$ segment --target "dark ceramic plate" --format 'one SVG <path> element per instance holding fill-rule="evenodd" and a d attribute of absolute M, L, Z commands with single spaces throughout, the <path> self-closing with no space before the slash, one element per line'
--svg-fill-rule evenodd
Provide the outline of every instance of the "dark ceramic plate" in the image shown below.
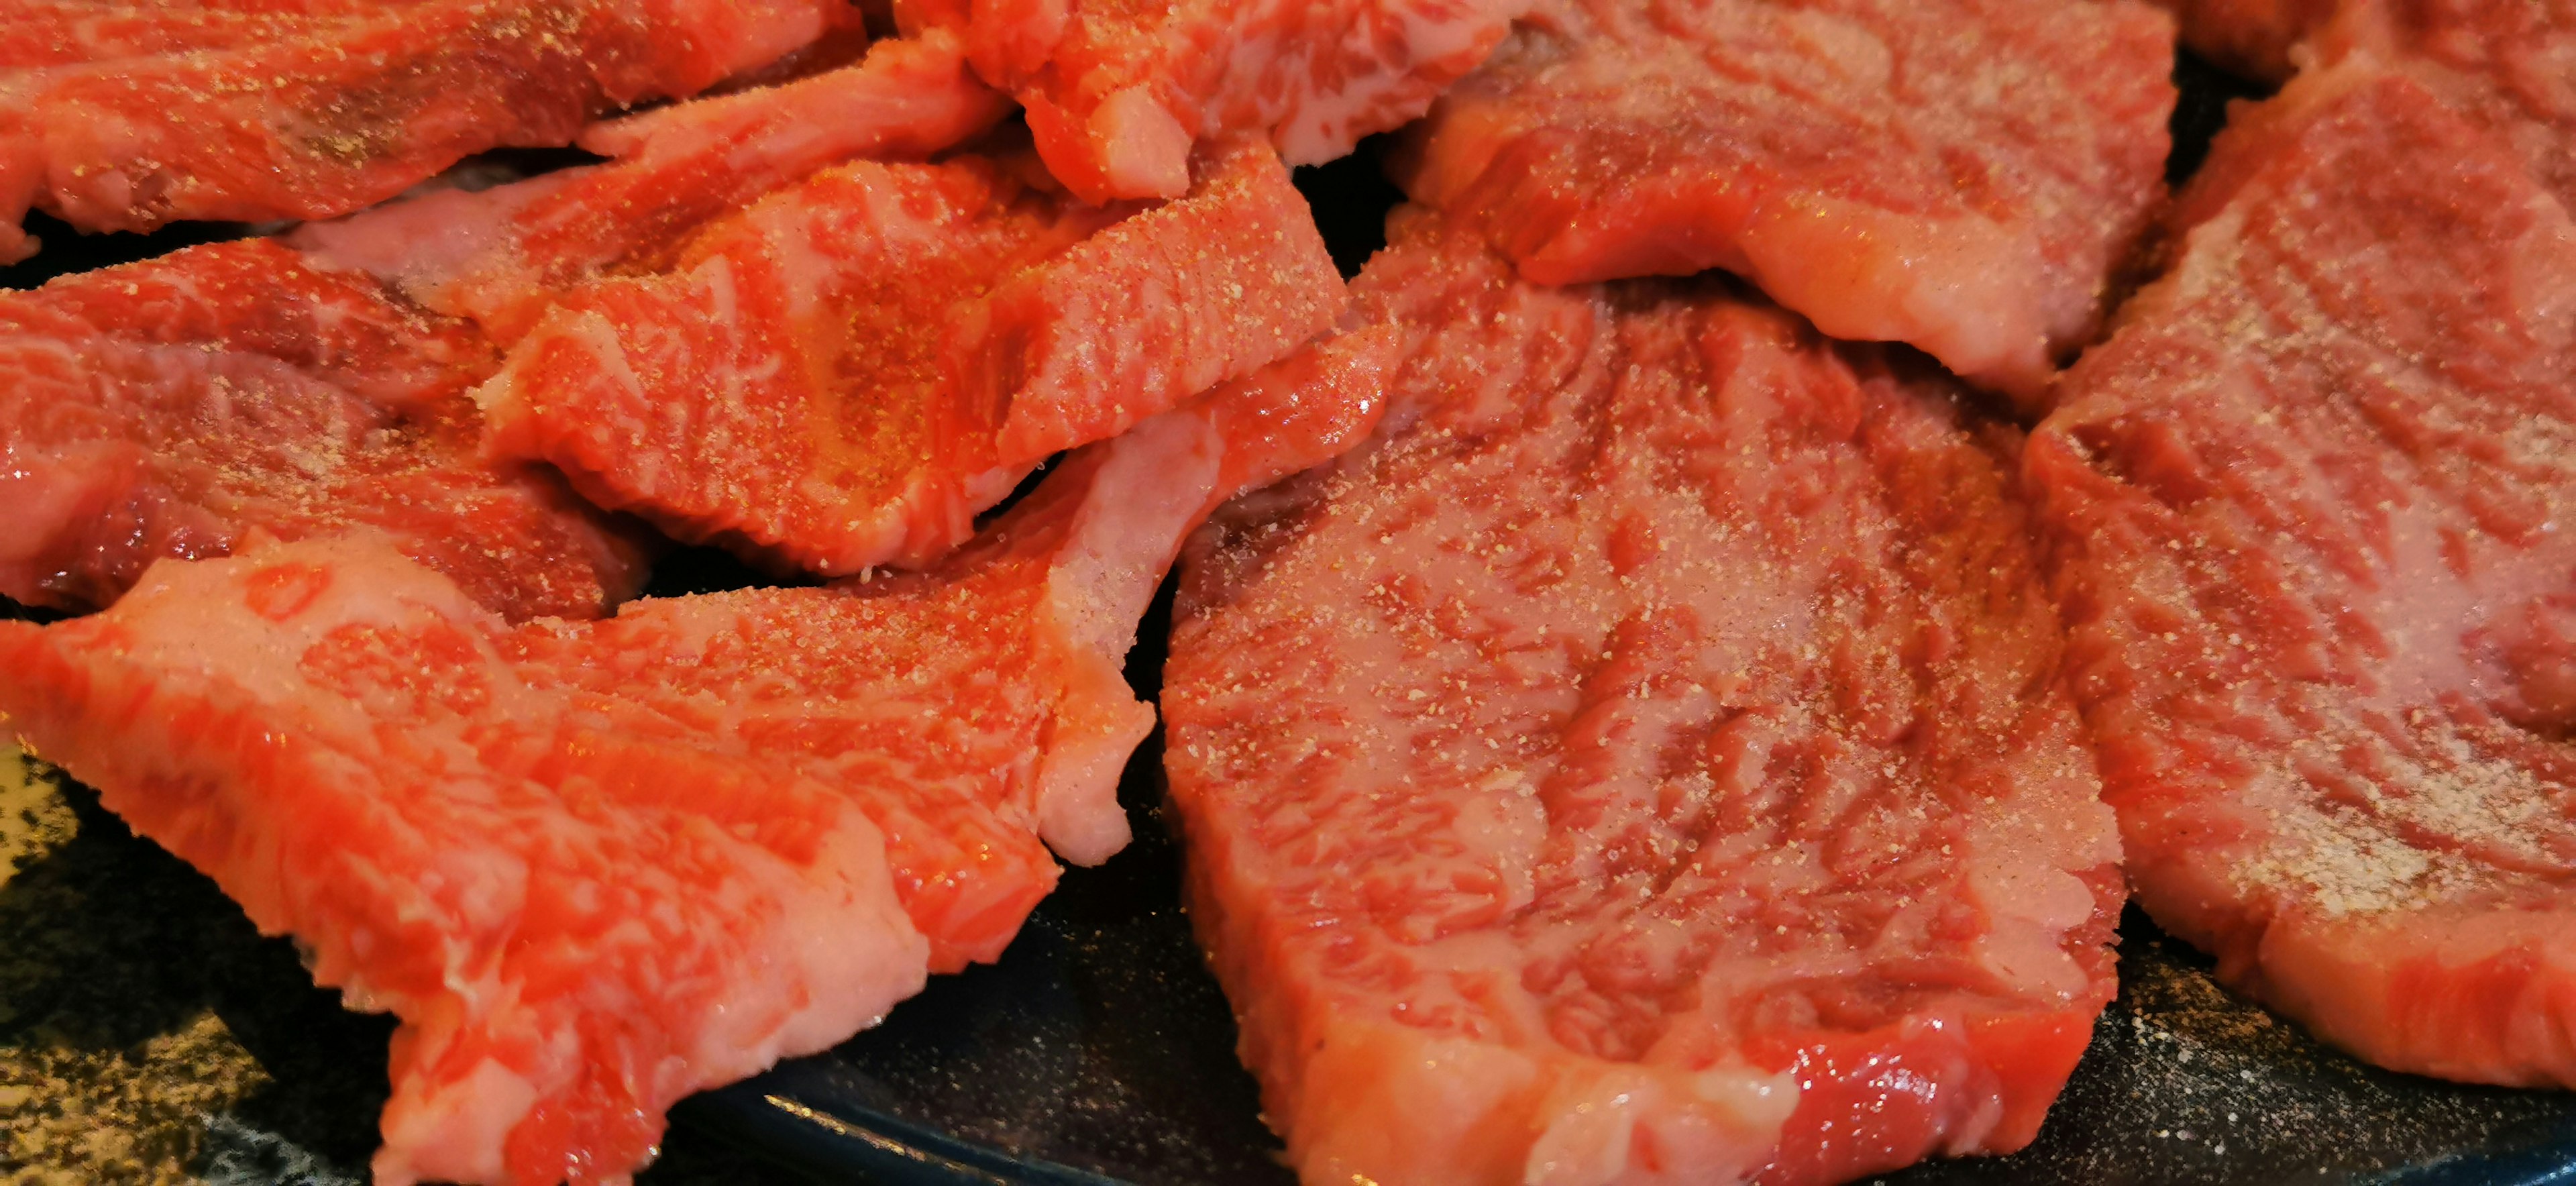
<path fill-rule="evenodd" d="M 1098 870 L 1071 870 L 998 964 L 939 979 L 877 1027 L 834 1050 L 685 1102 L 675 1111 L 675 1155 L 710 1137 L 817 1180 L 911 1186 L 1020 1183 L 1029 1186 L 1285 1186 L 1293 1181 L 1260 1119 L 1254 1083 L 1233 1057 L 1234 1025 L 1178 905 L 1178 855 L 1160 818 L 1160 739 L 1140 749 L 1123 787 L 1138 842 Z M 2401 1183 L 2411 1186 L 2576 1186 L 2576 1095 L 2466 1087 L 2373 1070 L 2332 1052 L 2212 983 L 2204 960 L 2133 913 L 2122 928 L 2121 993 L 2034 1147 L 2009 1158 L 1927 1164 L 1883 1180 L 1902 1184 Z M 220 955 L 211 1003 L 288 1090 L 218 1152 L 257 1181 L 312 1180 L 265 1153 L 277 1132 L 354 1165 L 370 1144 L 364 1124 L 382 1097 L 383 1021 L 333 1013 L 324 994 L 304 992 L 283 944 L 258 942 L 201 880 L 129 839 L 80 797 L 94 840 L 57 859 L 49 877 L 82 890 L 110 932 L 181 936 Z M 1300 177 L 1345 271 L 1365 259 L 1394 195 L 1364 154 Z M 77 237 L 41 224 L 55 245 L 28 265 L 0 270 L 0 287 L 30 286 L 53 273 L 130 260 L 242 229 L 182 228 L 152 236 Z M 2173 175 L 2189 171 L 2240 84 L 2186 60 Z M 750 575 L 709 553 L 688 552 L 658 571 L 653 592 L 669 594 L 740 585 Z M 1167 608 L 1146 621 L 1130 675 L 1146 695 L 1156 690 Z M 64 1016 L 96 1015 L 119 1042 L 137 1010 L 121 989 Z M 165 967 L 176 954 L 156 938 L 114 968 Z M 124 983 L 81 966 L 63 971 L 64 982 Z M 31 891 L 0 894 L 0 922 Z"/>

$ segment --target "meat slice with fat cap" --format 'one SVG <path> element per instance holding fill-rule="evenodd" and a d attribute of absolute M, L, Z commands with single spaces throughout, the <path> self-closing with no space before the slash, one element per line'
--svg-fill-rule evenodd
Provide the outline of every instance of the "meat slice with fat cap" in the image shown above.
<path fill-rule="evenodd" d="M 1237 139 L 1206 154 L 1193 192 L 1165 203 L 1085 207 L 1026 184 L 1006 161 L 963 154 L 930 164 L 852 162 L 781 189 L 695 235 L 665 272 L 600 280 L 567 293 L 514 348 L 500 374 L 477 391 L 495 452 L 554 463 L 600 505 L 634 512 L 682 538 L 723 543 L 755 559 L 839 576 L 888 562 L 918 568 L 963 541 L 980 513 L 1053 452 L 1097 440 L 1289 353 L 1335 324 L 1347 296 L 1301 197 L 1267 144 Z"/>
<path fill-rule="evenodd" d="M 471 325 L 419 312 L 364 274 L 325 270 L 270 240 L 195 247 L 152 260 L 65 277 L 35 291 L 0 294 L 0 497 L 0 595 L 25 604 L 80 611 L 111 603 L 157 558 L 221 556 L 257 538 L 297 539 L 367 526 L 389 533 L 401 551 L 449 575 L 476 601 L 514 620 L 543 615 L 594 618 L 634 593 L 644 577 L 644 549 L 630 526 L 619 526 L 576 498 L 553 473 L 481 456 L 482 420 L 466 391 L 498 368 L 499 356 Z"/>
<path fill-rule="evenodd" d="M 2093 335 L 2120 273 L 2160 200 L 2173 92 L 2171 22 L 2136 0 L 1552 0 L 1530 15 L 1486 65 L 1443 97 L 1414 139 L 1400 178 L 1413 198 L 1478 222 L 1532 282 L 1569 283 L 1728 268 L 1836 337 L 1914 344 L 1968 378 L 2037 407 L 2057 361 Z"/>
<path fill-rule="evenodd" d="M 260 220 L 333 217 L 388 199 L 474 153 L 497 147 L 567 144 L 587 120 L 622 105 L 699 91 L 777 60 L 856 20 L 858 10 L 838 0 L 762 0 L 747 4 L 662 0 L 640 5 L 591 0 L 420 0 L 376 6 L 331 3 L 205 11 L 182 6 L 103 4 L 77 15 L 44 0 L 23 0 L 0 8 L 0 181 L 0 261 L 20 258 L 35 248 L 17 226 L 31 205 L 87 230 L 146 230 L 180 219 Z"/>
<path fill-rule="evenodd" d="M 2184 232 L 2175 270 L 2137 297 L 2116 334 L 2068 373 L 2060 406 L 2034 434 L 2025 463 L 2043 504 L 2054 587 L 2070 629 L 2070 669 L 2122 827 L 2136 896 L 2165 928 L 2218 955 L 2218 975 L 2368 1060 L 2406 1071 L 2491 1083 L 2576 1087 L 2576 576 L 2576 255 L 2576 224 L 2508 150 L 2413 79 L 2359 58 L 2296 79 L 2273 101 L 2239 113 L 2177 209 Z"/>
<path fill-rule="evenodd" d="M 1404 341 L 1381 431 L 1339 463 L 1230 506 L 1190 544 L 1165 685 L 1166 768 L 1186 839 L 1190 914 L 1234 1006 L 1267 1115 L 1307 1183 L 1615 1183 L 1844 1181 L 1932 1156 L 2009 1151 L 2031 1140 L 2114 990 L 2109 940 L 2122 897 L 2116 835 L 2058 670 L 2062 638 L 2013 496 L 2011 429 L 1970 427 L 1955 386 L 1838 345 L 1715 279 L 1552 289 L 1517 280 L 1477 233 L 1410 210 L 1354 286 L 1361 306 Z"/>
<path fill-rule="evenodd" d="M 938 572 L 891 579 L 636 602 L 608 622 L 507 624 L 373 536 L 273 545 L 226 560 L 162 564 L 112 610 L 50 627 L 0 622 L 0 716 L 32 749 L 97 787 L 108 808 L 212 877 L 265 932 L 293 934 L 350 1004 L 400 1017 L 376 1182 L 619 1183 L 650 1157 L 673 1101 L 870 1026 L 933 971 L 995 956 L 1057 875 L 1038 838 L 1071 860 L 1101 861 L 1128 838 L 1114 790 L 1127 755 L 1154 721 L 1119 674 L 1136 625 L 1185 535 L 1229 494 L 1328 457 L 1370 429 L 1391 337 L 1362 334 L 1337 341 L 1081 452 Z"/>

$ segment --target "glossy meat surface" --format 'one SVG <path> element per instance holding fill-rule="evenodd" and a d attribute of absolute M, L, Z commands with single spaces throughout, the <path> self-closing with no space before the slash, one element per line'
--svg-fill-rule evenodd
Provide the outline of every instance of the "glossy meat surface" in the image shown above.
<path fill-rule="evenodd" d="M 469 325 L 419 313 L 365 275 L 321 270 L 274 242 L 255 240 L 194 248 L 140 263 L 66 277 L 34 292 L 0 294 L 0 503 L 0 594 L 25 604 L 81 611 L 111 603 L 157 558 L 222 556 L 258 536 L 296 540 L 364 525 L 389 533 L 405 553 L 453 577 L 474 600 L 509 617 L 595 617 L 632 594 L 643 579 L 644 554 L 631 533 L 582 503 L 553 475 L 481 457 L 482 418 L 465 392 L 499 365 L 495 352 Z"/>
<path fill-rule="evenodd" d="M 2057 361 L 2093 334 L 2115 281 L 2160 198 L 2171 105 L 2172 26 L 2153 9 L 2125 0 L 1563 0 L 1536 11 L 1487 65 L 1440 100 L 1400 176 L 1412 198 L 1479 221 L 1529 281 L 1556 284 L 1727 268 L 1839 338 L 1909 342 L 1967 377 L 2036 407 Z"/>
<path fill-rule="evenodd" d="M 1404 336 L 1384 428 L 1341 463 L 1230 507 L 1191 544 L 1166 680 L 1167 768 L 1188 847 L 1190 912 L 1235 1009 L 1268 1116 L 1308 1183 L 1614 1183 L 1845 1180 L 1935 1155 L 2014 1150 L 2031 1139 L 2113 991 L 2110 932 L 2121 898 L 2117 840 L 2058 674 L 2061 637 L 2011 492 L 2009 431 L 1967 429 L 1946 383 L 1898 374 L 1711 280 L 1549 290 L 1518 281 L 1479 241 L 1416 210 L 1354 285 L 1363 307 Z"/>
<path fill-rule="evenodd" d="M 1199 187 L 1173 202 L 1092 209 L 1025 186 L 1001 162 L 965 155 L 932 164 L 850 163 L 785 188 L 698 234 L 666 273 L 601 281 L 566 296 L 514 348 L 502 373 L 478 391 L 496 452 L 555 463 L 595 502 L 640 514 L 681 537 L 723 543 L 759 560 L 840 576 L 886 562 L 919 568 L 966 539 L 974 519 L 1051 453 L 1113 435 L 1144 418 L 1286 354 L 1333 325 L 1347 298 L 1304 205 L 1270 148 L 1256 141 L 1226 145 L 1205 160 Z"/>
<path fill-rule="evenodd" d="M 1315 164 L 1344 155 L 1367 134 L 1390 130 L 1420 115 L 1443 89 L 1477 65 L 1528 0 L 1194 0 L 1155 6 L 1108 0 L 896 0 L 896 15 L 908 30 L 948 30 L 961 38 L 982 77 L 1018 98 L 1050 170 L 1086 202 L 1178 196 L 1189 187 L 1192 146 L 1246 132 L 1270 138 L 1290 164 Z"/>
<path fill-rule="evenodd" d="M 2070 628 L 2071 669 L 2124 832 L 2136 894 L 2164 927 L 2218 955 L 2220 976 L 2363 1057 L 2400 1070 L 2487 1082 L 2576 1087 L 2576 753 L 2576 550 L 2565 527 L 2576 507 L 2576 226 L 2507 152 L 2414 81 L 2357 60 L 2295 80 L 2275 101 L 2239 115 L 2182 204 L 2187 233 L 2175 272 L 2141 294 L 2120 332 L 2068 374 L 2063 404 L 2032 437 L 2026 468 L 2043 499 L 2055 589 Z"/>
<path fill-rule="evenodd" d="M 0 51 L 0 259 L 16 259 L 34 249 L 16 227 L 31 205 L 87 230 L 147 230 L 177 219 L 262 220 L 334 217 L 393 196 L 471 154 L 500 146 L 568 144 L 585 121 L 621 105 L 697 91 L 780 58 L 857 15 L 838 0 L 763 0 L 748 4 L 669 0 L 633 5 L 591 0 L 421 0 L 378 6 L 325 4 L 209 10 L 136 4 L 73 7 L 46 0 L 0 4 L 0 30 L 14 48 Z"/>
<path fill-rule="evenodd" d="M 1128 838 L 1114 789 L 1129 752 L 1154 723 L 1120 675 L 1135 626 L 1184 536 L 1222 499 L 1337 453 L 1374 424 L 1386 341 L 1364 335 L 1334 342 L 1075 456 L 969 549 L 931 575 L 637 602 L 608 622 L 507 624 L 370 535 L 269 546 L 228 560 L 160 565 L 116 608 L 52 627 L 0 622 L 0 717 L 34 749 L 98 788 L 107 807 L 214 878 L 265 932 L 294 934 L 352 1005 L 399 1015 L 377 1182 L 618 1183 L 650 1156 L 671 1102 L 870 1026 L 933 971 L 995 956 L 1058 874 L 1040 839 L 1073 861 L 1104 860 Z"/>

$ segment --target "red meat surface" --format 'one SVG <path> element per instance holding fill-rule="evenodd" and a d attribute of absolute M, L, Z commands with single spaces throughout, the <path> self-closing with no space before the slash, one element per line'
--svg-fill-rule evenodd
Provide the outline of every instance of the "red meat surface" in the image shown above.
<path fill-rule="evenodd" d="M 259 220 L 333 217 L 391 197 L 469 155 L 500 145 L 565 145 L 592 116 L 624 104 L 693 92 L 774 61 L 857 16 L 840 0 L 762 0 L 749 4 L 671 0 L 635 5 L 589 0 L 416 0 L 388 5 L 250 6 L 215 12 L 141 5 L 69 6 L 42 0 L 0 5 L 0 33 L 21 33 L 53 49 L 0 51 L 0 260 L 20 258 L 34 248 L 16 226 L 31 204 L 87 230 L 147 230 L 177 219 Z"/>
<path fill-rule="evenodd" d="M 1527 0 L 1193 0 L 1157 5 L 1091 0 L 894 0 L 896 17 L 907 30 L 944 29 L 960 35 L 980 75 L 1019 99 L 1048 168 L 1086 202 L 1178 196 L 1189 187 L 1192 145 L 1243 132 L 1267 135 L 1291 164 L 1318 164 L 1345 154 L 1365 135 L 1395 128 L 1419 116 L 1443 89 L 1479 64 Z"/>
<path fill-rule="evenodd" d="M 1362 335 L 1300 358 L 1080 454 L 936 574 L 640 602 L 604 623 L 541 621 L 513 628 L 371 535 L 273 545 L 228 560 L 162 564 L 110 611 L 49 627 L 0 622 L 0 714 L 31 748 L 98 788 L 107 807 L 211 876 L 265 932 L 294 934 L 350 1005 L 398 1015 L 376 1182 L 619 1182 L 650 1157 L 673 1101 L 868 1027 L 935 970 L 993 957 L 1058 874 L 1039 837 L 1074 861 L 1103 860 L 1128 837 L 1114 790 L 1128 753 L 1154 722 L 1119 673 L 1137 622 L 1185 535 L 1225 496 L 1332 455 L 1372 425 L 1388 340 Z"/>
<path fill-rule="evenodd" d="M 2173 43 L 2171 22 L 2133 0 L 1560 0 L 1533 14 L 1483 68 L 1440 100 L 1401 176 L 1412 198 L 1481 222 L 1527 280 L 1559 284 L 1725 267 L 1840 338 L 1909 342 L 1959 373 L 2035 406 L 2060 357 L 2094 334 L 2115 279 L 2162 196 Z"/>
<path fill-rule="evenodd" d="M 379 274 L 429 309 L 473 320 L 505 345 L 523 335 L 554 300 L 584 282 L 612 274 L 647 274 L 669 267 L 701 227 L 822 168 L 855 158 L 919 159 L 986 131 L 1009 111 L 1008 99 L 972 78 L 951 37 L 877 42 L 858 63 L 795 81 L 681 104 L 590 126 L 578 136 L 582 147 L 615 159 L 474 192 L 452 188 L 297 231 L 293 241 L 319 258 Z"/>
<path fill-rule="evenodd" d="M 1303 202 L 1267 144 L 1237 140 L 1210 153 L 1194 191 L 1168 203 L 1089 208 L 1029 187 L 1001 162 L 967 155 L 932 164 L 851 162 L 780 190 L 698 234 L 665 273 L 603 280 L 564 297 L 512 351 L 504 371 L 477 392 L 496 452 L 551 462 L 600 505 L 636 512 L 679 537 L 727 544 L 756 559 L 840 576 L 883 563 L 923 566 L 971 535 L 973 520 L 1051 453 L 1101 438 L 1286 354 L 1334 324 L 1347 296 Z"/>
<path fill-rule="evenodd" d="M 2316 53 L 2327 63 L 2357 52 L 2405 70 L 2439 94 L 2457 111 L 2513 148 L 2534 176 L 2566 206 L 2576 209 L 2576 0 L 2347 0 L 2337 19 L 2323 33 Z"/>
<path fill-rule="evenodd" d="M 1186 838 L 1190 913 L 1233 1004 L 1268 1117 L 1307 1183 L 1839 1182 L 1935 1155 L 2009 1151 L 2031 1140 L 2113 991 L 2112 928 L 2122 898 L 2116 835 L 2058 671 L 2062 638 L 2013 496 L 2011 429 L 1969 429 L 1947 382 L 1903 374 L 1713 280 L 1556 289 L 1517 282 L 1477 234 L 1412 211 L 1355 285 L 1362 305 L 1405 336 L 1380 433 L 1340 463 L 1230 507 L 1190 544 L 1166 680 L 1167 772 Z"/>
<path fill-rule="evenodd" d="M 2175 271 L 2139 296 L 2120 331 L 2068 373 L 2062 403 L 2031 438 L 2026 474 L 2042 496 L 2054 586 L 2070 631 L 2070 670 L 2123 831 L 2136 896 L 2165 928 L 2218 955 L 2220 976 L 2366 1059 L 2401 1070 L 2491 1083 L 2576 1086 L 2576 573 L 2576 386 L 2576 226 L 2506 152 L 2416 82 L 2357 61 L 2297 79 L 2273 102 L 2240 114 L 2182 203 L 2186 234 Z"/>
<path fill-rule="evenodd" d="M 2293 73 L 2293 47 L 2311 64 L 2322 68 L 2357 53 L 2411 73 L 2466 117 L 2504 139 L 2563 204 L 2576 204 L 2576 0 L 2159 0 L 2176 11 L 2185 42 L 2214 60 L 2257 78 L 2279 80 Z"/>
<path fill-rule="evenodd" d="M 481 418 L 465 392 L 499 365 L 495 351 L 469 325 L 419 313 L 361 274 L 320 270 L 276 243 L 255 240 L 193 248 L 141 263 L 65 277 L 33 292 L 0 294 L 0 516 L 0 594 L 26 604 L 80 610 L 112 603 L 156 558 L 222 556 L 258 536 L 297 539 L 364 525 L 389 533 L 403 552 L 453 577 L 470 597 L 514 620 L 543 615 L 592 618 L 633 593 L 644 577 L 641 544 L 577 498 L 553 475 L 480 457 Z"/>

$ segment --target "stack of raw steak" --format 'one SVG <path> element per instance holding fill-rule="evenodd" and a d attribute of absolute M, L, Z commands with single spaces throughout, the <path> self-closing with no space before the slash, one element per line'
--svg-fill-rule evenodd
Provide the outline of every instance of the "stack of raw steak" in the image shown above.
<path fill-rule="evenodd" d="M 0 724 L 309 952 L 316 979 L 399 1019 L 377 1181 L 621 1182 L 651 1157 L 672 1102 L 872 1026 L 930 975 L 998 957 L 1068 862 L 1106 861 L 1128 841 L 1119 775 L 1156 722 L 1120 669 L 1166 570 L 1184 557 L 1163 711 L 1190 908 L 1290 1162 L 1310 1184 L 1828 1182 L 2031 1142 L 2116 988 L 2112 930 L 2129 895 L 2243 988 L 2367 1059 L 2455 1079 L 2576 1087 L 2576 223 L 2576 10 L 2560 0 L 1754 0 L 601 4 L 516 0 L 144 6 L 0 3 L 0 255 L 25 255 L 27 209 L 94 231 L 199 219 L 313 222 L 0 295 L 0 596 L 87 617 L 0 626 Z M 1288 173 L 1388 131 L 1389 242 L 1346 287 Z M 2187 188 L 2164 191 L 2176 37 L 2286 86 L 2232 122 Z M 668 540 L 728 548 L 781 585 L 632 601 Z M 458 160 L 506 146 L 580 146 L 591 162 L 511 178 Z"/>

